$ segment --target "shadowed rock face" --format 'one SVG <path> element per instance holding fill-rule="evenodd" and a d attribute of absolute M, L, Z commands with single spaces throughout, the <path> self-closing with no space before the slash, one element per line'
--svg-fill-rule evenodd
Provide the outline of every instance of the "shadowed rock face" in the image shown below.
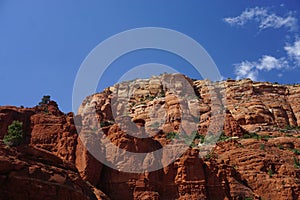
<path fill-rule="evenodd" d="M 31 146 L 23 145 L 17 148 L 7 148 L 1 141 L 0 146 L 0 178 L 1 188 L 0 199 L 21 199 L 19 200 L 28 199 L 65 199 L 88 200 L 98 199 L 93 192 L 93 187 L 89 186 L 79 175 L 74 165 L 64 161 L 48 152 Z"/>
<path fill-rule="evenodd" d="M 0 139 L 6 134 L 8 125 L 14 120 L 23 121 L 24 143 L 18 147 L 7 147 L 0 141 L 0 199 L 171 199 L 244 199 L 248 197 L 254 199 L 299 199 L 300 153 L 300 85 L 282 85 L 263 82 L 253 82 L 248 79 L 237 81 L 230 80 L 217 83 L 218 92 L 211 92 L 211 81 L 193 81 L 180 75 L 164 75 L 146 80 L 122 83 L 109 88 L 102 92 L 87 97 L 80 107 L 77 115 L 61 113 L 55 102 L 50 102 L 46 113 L 41 107 L 27 108 L 19 108 L 11 106 L 0 107 Z M 115 152 L 110 148 L 104 148 L 95 139 L 107 138 L 114 145 L 124 150 L 139 153 L 151 152 L 172 144 L 167 135 L 172 132 L 189 132 L 196 131 L 200 135 L 206 136 L 215 113 L 222 108 L 224 102 L 224 122 L 222 140 L 218 142 L 209 154 L 202 158 L 203 146 L 189 148 L 175 161 L 161 169 L 152 172 L 136 173 L 127 173 L 113 169 L 99 162 L 86 147 L 86 142 L 90 141 L 108 161 L 120 164 L 128 160 Z M 156 160 L 164 164 L 167 155 L 163 154 L 158 156 L 143 158 L 149 162 Z M 179 99 L 170 88 L 174 86 L 176 90 L 189 93 Z M 186 81 L 180 85 L 177 81 L 183 77 Z M 188 113 L 189 118 L 183 119 L 182 114 Z M 148 134 L 149 138 L 135 138 Z M 188 130 L 196 123 L 197 128 Z M 104 135 L 99 136 L 100 127 Z M 134 92 L 127 89 L 134 87 Z M 164 84 L 165 79 L 170 85 Z M 196 145 L 201 140 L 195 140 Z M 130 123 L 123 123 L 126 119 Z"/>

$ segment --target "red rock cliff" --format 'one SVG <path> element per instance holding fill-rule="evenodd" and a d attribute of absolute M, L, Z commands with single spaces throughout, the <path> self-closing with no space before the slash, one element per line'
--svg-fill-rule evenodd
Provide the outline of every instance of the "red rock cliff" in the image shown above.
<path fill-rule="evenodd" d="M 192 81 L 184 76 L 186 82 L 178 84 L 179 75 L 162 75 L 179 91 L 188 87 L 183 84 L 190 84 L 194 91 L 184 91 L 190 95 L 187 102 L 179 99 L 162 82 L 162 77 L 154 77 L 148 80 L 136 80 L 133 86 L 131 82 L 122 83 L 89 97 L 82 104 L 76 117 L 70 113 L 66 115 L 59 111 L 56 103 L 52 102 L 48 105 L 48 113 L 38 108 L 0 107 L 0 139 L 6 134 L 8 125 L 14 120 L 23 121 L 24 143 L 19 147 L 8 148 L 1 142 L 0 147 L 1 152 L 0 161 L 0 199 L 39 199 L 49 197 L 57 199 L 212 199 L 300 199 L 299 177 L 300 173 L 300 85 L 282 85 L 264 82 L 253 82 L 249 79 L 238 81 L 229 80 L 217 83 L 218 91 L 211 94 L 211 83 L 207 81 Z M 131 152 L 151 152 L 170 144 L 169 133 L 183 131 L 190 132 L 196 131 L 199 136 L 206 136 L 217 111 L 222 107 L 222 101 L 225 106 L 223 133 L 215 147 L 204 157 L 199 156 L 206 152 L 201 145 L 201 137 L 195 141 L 183 154 L 172 163 L 156 171 L 136 173 L 122 172 L 102 164 L 86 149 L 85 142 L 78 137 L 77 131 L 88 140 L 101 129 L 105 137 L 114 145 Z M 109 148 L 103 148 L 94 142 L 100 153 L 109 161 L 120 165 L 129 160 Z M 158 160 L 161 164 L 165 162 L 166 154 L 143 158 L 148 161 Z M 139 135 L 150 133 L 150 138 L 136 138 L 128 133 L 131 131 Z M 131 128 L 119 124 L 127 119 L 135 125 Z M 188 116 L 184 121 L 180 115 L 188 111 Z M 128 92 L 130 87 L 135 87 L 134 92 Z M 188 127 L 193 127 L 196 122 L 196 130 Z M 196 94 L 196 99 L 192 94 Z M 118 94 L 118 98 L 113 94 Z"/>

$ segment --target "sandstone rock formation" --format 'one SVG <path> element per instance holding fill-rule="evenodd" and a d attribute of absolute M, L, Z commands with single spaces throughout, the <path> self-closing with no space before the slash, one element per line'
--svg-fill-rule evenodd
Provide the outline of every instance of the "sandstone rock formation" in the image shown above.
<path fill-rule="evenodd" d="M 0 199 L 152 199 L 296 199 L 300 199 L 300 85 L 282 85 L 265 82 L 254 82 L 249 79 L 238 81 L 230 80 L 214 83 L 207 81 L 194 81 L 181 75 L 165 75 L 143 80 L 120 83 L 101 92 L 87 97 L 80 107 L 77 115 L 62 113 L 55 102 L 51 101 L 45 110 L 38 106 L 33 108 L 21 108 L 10 106 L 0 107 L 0 139 L 6 134 L 8 125 L 15 120 L 23 121 L 24 143 L 18 147 L 7 147 L 0 141 Z M 168 150 L 160 153 L 146 154 L 139 163 L 123 152 L 142 153 L 150 153 L 163 148 Z M 147 171 L 144 163 L 164 166 L 154 171 Z M 168 157 L 178 154 L 178 147 L 185 148 L 181 155 L 177 156 L 172 163 L 168 163 Z M 142 170 L 138 173 L 124 171 L 124 166 Z M 213 144 L 215 133 L 221 134 L 217 145 Z M 99 162 L 99 155 L 106 163 Z M 92 149 L 96 149 L 98 154 L 94 154 Z M 196 139 L 189 140 L 194 135 Z M 111 166 L 117 166 L 116 170 Z"/>
<path fill-rule="evenodd" d="M 0 148 L 0 181 L 1 187 L 0 198 L 1 200 L 12 199 L 21 199 L 19 200 L 28 199 L 36 200 L 43 199 L 65 199 L 90 200 L 97 199 L 96 195 L 92 192 L 90 187 L 83 181 L 77 172 L 75 166 L 65 162 L 49 152 L 45 151 L 29 146 L 23 146 L 16 148 L 7 148 L 1 141 Z"/>

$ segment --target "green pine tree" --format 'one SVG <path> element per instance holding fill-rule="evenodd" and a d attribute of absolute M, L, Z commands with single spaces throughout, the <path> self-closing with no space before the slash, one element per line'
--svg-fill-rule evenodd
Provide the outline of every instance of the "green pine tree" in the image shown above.
<path fill-rule="evenodd" d="M 41 106 L 49 104 L 51 96 L 50 98 L 50 95 L 44 95 L 42 99 L 41 98 L 41 102 L 39 102 L 40 107 Z"/>
<path fill-rule="evenodd" d="M 23 132 L 22 127 L 23 123 L 19 121 L 13 121 L 11 125 L 8 126 L 8 130 L 6 135 L 4 136 L 3 140 L 6 145 L 11 146 L 17 146 L 21 144 L 23 137 Z"/>

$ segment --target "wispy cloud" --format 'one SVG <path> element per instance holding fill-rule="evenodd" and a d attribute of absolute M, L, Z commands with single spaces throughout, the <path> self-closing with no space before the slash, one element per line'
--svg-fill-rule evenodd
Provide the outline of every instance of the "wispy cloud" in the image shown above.
<path fill-rule="evenodd" d="M 279 59 L 272 56 L 266 55 L 264 55 L 259 61 L 256 67 L 257 67 L 258 70 L 262 70 L 269 71 L 275 69 L 280 69 L 289 68 L 289 65 L 287 60 L 283 57 Z"/>
<path fill-rule="evenodd" d="M 250 78 L 252 80 L 256 81 L 258 78 L 258 71 L 255 67 L 255 63 L 254 62 L 244 61 L 238 64 L 235 64 L 235 69 L 236 79 Z"/>
<path fill-rule="evenodd" d="M 232 17 L 224 18 L 223 20 L 227 23 L 233 26 L 242 26 L 248 22 L 250 21 L 254 21 L 257 23 L 260 30 L 268 28 L 272 28 L 277 29 L 282 27 L 287 28 L 291 31 L 297 31 L 298 28 L 297 23 L 297 18 L 292 14 L 294 13 L 290 12 L 284 16 L 279 16 L 274 13 L 269 12 L 267 8 L 257 7 L 253 8 L 249 8 L 247 9 L 238 16 L 236 17 Z"/>
<path fill-rule="evenodd" d="M 288 55 L 290 59 L 294 61 L 295 65 L 300 66 L 300 39 L 298 38 L 297 38 L 294 43 L 295 44 L 289 45 L 291 44 L 286 45 L 284 48 Z"/>
<path fill-rule="evenodd" d="M 300 39 L 296 38 L 295 42 L 291 44 L 287 44 L 283 47 L 286 53 L 286 56 L 279 58 L 269 55 L 264 55 L 256 61 L 251 61 L 245 60 L 241 62 L 234 65 L 235 69 L 234 73 L 235 73 L 237 79 L 247 78 L 251 78 L 253 80 L 259 80 L 259 74 L 263 71 L 267 72 L 273 70 L 278 70 L 278 77 L 281 77 L 282 75 L 281 71 L 287 69 L 292 69 L 300 66 Z M 296 16 L 295 18 L 295 13 L 291 12 L 286 13 L 285 16 L 281 16 L 275 13 L 270 12 L 267 8 L 261 7 L 255 7 L 253 8 L 249 8 L 243 11 L 239 16 L 233 17 L 224 18 L 223 21 L 233 26 L 243 26 L 249 22 L 253 22 L 257 23 L 258 29 L 261 30 L 269 28 L 277 29 L 282 28 L 286 28 L 287 30 L 295 33 L 298 29 L 298 21 Z"/>
<path fill-rule="evenodd" d="M 279 59 L 269 55 L 264 55 L 257 61 L 251 61 L 253 62 L 248 61 L 244 61 L 240 63 L 233 65 L 235 66 L 235 70 L 236 78 L 237 79 L 249 78 L 255 81 L 259 80 L 258 76 L 260 71 L 269 71 L 275 69 L 279 70 L 281 69 L 285 69 L 289 68 L 289 66 L 288 62 L 285 57 L 279 58 Z"/>

